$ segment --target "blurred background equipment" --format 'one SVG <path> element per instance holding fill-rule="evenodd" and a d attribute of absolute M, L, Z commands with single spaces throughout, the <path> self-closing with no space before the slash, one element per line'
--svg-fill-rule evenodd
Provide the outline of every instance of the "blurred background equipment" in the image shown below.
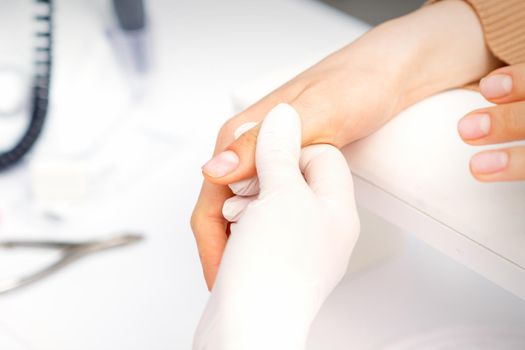
<path fill-rule="evenodd" d="M 108 33 L 113 42 L 117 54 L 120 58 L 123 67 L 132 72 L 133 75 L 138 75 L 146 73 L 149 67 L 149 58 L 147 25 L 147 21 L 145 5 L 143 0 L 112 0 L 113 3 L 114 17 L 116 25 L 110 26 Z"/>
<path fill-rule="evenodd" d="M 387 20 L 395 18 L 406 14 L 416 9 L 424 4 L 425 0 L 369 0 L 365 1 L 359 0 L 322 0 L 322 1 L 372 25 L 377 25 Z"/>
<path fill-rule="evenodd" d="M 146 18 L 143 0 L 105 0 L 100 4 L 87 4 L 83 16 L 84 22 L 72 16 L 64 2 L 59 2 L 60 11 L 54 11 L 56 2 L 49 0 L 27 0 L 2 3 L 0 62 L 0 141 L 6 134 L 9 142 L 0 142 L 0 170 L 13 169 L 2 174 L 2 179 L 19 178 L 20 184 L 1 189 L 0 225 L 11 238 L 16 234 L 17 241 L 0 242 L 0 248 L 9 248 L 12 254 L 1 253 L 2 258 L 20 254 L 19 250 L 25 251 L 25 262 L 38 261 L 34 248 L 40 252 L 50 247 L 63 252 L 59 259 L 51 265 L 35 263 L 31 273 L 17 271 L 18 263 L 3 262 L 2 267 L 7 270 L 8 278 L 0 277 L 0 294 L 37 281 L 86 254 L 140 240 L 140 236 L 128 236 L 108 241 L 88 241 L 84 243 L 74 243 L 62 240 L 57 223 L 65 217 L 48 210 L 58 202 L 65 208 L 71 208 L 73 200 L 84 199 L 89 189 L 89 180 L 94 180 L 93 172 L 110 173 L 107 167 L 94 165 L 109 164 L 122 169 L 123 153 L 131 152 L 136 161 L 138 153 L 124 141 L 123 133 L 138 146 L 145 146 L 136 135 L 129 136 L 129 112 L 126 121 L 119 118 L 123 113 L 121 107 L 136 107 L 124 78 L 148 72 L 143 34 L 146 26 Z M 131 40 L 122 41 L 129 46 L 111 46 L 113 36 L 105 35 L 110 32 Z M 39 146 L 23 166 L 14 167 L 34 146 L 42 134 Z M 29 41 L 29 34 L 34 34 L 36 43 Z M 100 100 L 97 93 L 105 95 L 108 100 Z M 31 227 L 21 228 L 19 222 L 24 222 Z M 43 129 L 45 118 L 50 122 L 47 128 Z M 130 57 L 129 62 L 121 61 L 121 57 Z M 51 74 L 55 83 L 50 91 Z M 8 222 L 18 223 L 12 227 L 7 226 Z M 85 128 L 83 123 L 91 125 L 93 129 Z M 69 231 L 68 237 L 79 233 Z M 33 69 L 24 69 L 24 63 Z M 89 49 L 94 42 L 92 54 Z M 26 216 L 21 221 L 19 215 Z M 129 168 L 122 170 L 129 173 Z"/>
<path fill-rule="evenodd" d="M 34 66 L 30 75 L 23 67 L 24 60 L 20 60 L 19 47 L 10 47 L 11 42 L 20 41 L 20 38 L 8 40 L 3 43 L 5 55 L 0 55 L 0 90 L 2 97 L 0 104 L 0 117 L 4 117 L 1 127 L 2 131 L 0 146 L 0 171 L 7 169 L 18 162 L 30 151 L 42 132 L 50 103 L 50 85 L 54 54 L 53 45 L 54 39 L 53 0 L 32 0 L 36 7 L 29 12 L 26 6 L 20 6 L 25 12 L 15 7 L 14 17 L 23 14 L 33 19 L 34 23 L 30 24 L 20 20 L 20 24 L 15 22 L 17 32 L 28 34 L 28 27 L 35 34 L 36 43 L 21 42 L 34 46 L 31 59 Z M 145 74 L 149 69 L 148 45 L 146 27 L 147 21 L 144 0 L 107 0 L 103 6 L 104 10 L 102 17 L 106 18 L 105 29 L 114 51 L 114 56 L 124 72 L 134 98 L 143 93 L 142 86 Z M 6 24 L 6 34 L 15 29 Z M 60 98 L 55 104 L 67 103 L 64 98 Z M 82 98 L 90 97 L 78 91 Z M 69 113 L 69 118 L 73 118 L 76 113 Z M 91 27 L 90 31 L 97 31 L 97 27 Z M 27 114 L 31 115 L 29 119 L 23 117 Z M 9 121 L 5 121 L 6 117 L 11 117 Z M 76 104 L 75 109 L 80 110 Z M 73 135 L 72 140 L 78 136 Z"/>
<path fill-rule="evenodd" d="M 56 272 L 81 258 L 91 254 L 122 247 L 139 242 L 143 239 L 143 236 L 135 234 L 123 234 L 113 237 L 83 242 L 49 241 L 8 241 L 0 242 L 0 248 L 9 249 L 33 249 L 56 250 L 60 251 L 59 259 L 49 265 L 30 274 L 19 277 L 4 279 L 0 279 L 0 294 L 10 292 L 38 281 Z"/>
<path fill-rule="evenodd" d="M 122 48 L 131 59 L 131 63 L 137 72 L 143 72 L 147 71 L 148 65 L 147 52 L 145 44 L 146 14 L 143 0 L 113 0 L 113 3 L 116 16 L 121 31 L 124 35 L 124 40 L 127 45 L 127 48 L 123 47 Z"/>
<path fill-rule="evenodd" d="M 31 117 L 27 128 L 18 141 L 10 148 L 0 151 L 0 171 L 14 165 L 23 158 L 26 153 L 30 151 L 40 135 L 47 114 L 52 64 L 52 49 L 53 9 L 52 0 L 39 0 L 35 2 L 39 5 L 38 13 L 33 17 L 38 23 L 38 29 L 35 34 L 38 42 L 35 48 L 35 72 L 33 78 L 33 83 L 31 94 Z M 9 91 L 11 87 L 16 93 L 11 97 L 12 101 L 12 107 L 0 112 L 13 113 L 22 108 L 24 96 L 22 84 L 19 81 L 24 79 L 16 73 L 16 71 L 4 69 L 4 72 L 0 72 L 0 79 L 4 80 L 3 84 L 10 85 L 4 90 Z"/>
<path fill-rule="evenodd" d="M 141 30 L 145 27 L 146 23 L 145 11 L 144 4 L 142 0 L 113 0 L 113 3 L 118 21 L 121 28 L 126 31 L 134 31 Z"/>

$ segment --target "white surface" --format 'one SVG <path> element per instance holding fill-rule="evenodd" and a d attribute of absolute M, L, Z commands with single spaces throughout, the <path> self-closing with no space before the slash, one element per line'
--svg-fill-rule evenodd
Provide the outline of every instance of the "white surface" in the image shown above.
<path fill-rule="evenodd" d="M 27 347 L 20 343 L 17 339 L 6 333 L 0 333 L 0 348 L 2 349 L 15 350 L 27 350 Z"/>
<path fill-rule="evenodd" d="M 426 242 L 524 299 L 525 295 L 525 202 L 525 182 L 487 184 L 478 182 L 471 177 L 468 168 L 468 159 L 477 149 L 464 144 L 457 135 L 456 126 L 459 119 L 469 111 L 487 104 L 478 93 L 468 91 L 450 91 L 428 99 L 403 112 L 390 123 L 370 137 L 347 147 L 345 151 L 354 173 L 361 178 L 362 195 L 358 197 L 359 202 L 396 225 L 407 230 Z M 381 195 L 376 190 L 386 192 Z"/>
<path fill-rule="evenodd" d="M 468 170 L 468 161 L 471 155 L 480 148 L 471 147 L 461 141 L 456 131 L 458 119 L 472 110 L 489 104 L 478 93 L 469 91 L 451 91 L 433 97 L 406 110 L 380 130 L 366 139 L 351 145 L 345 150 L 352 168 L 357 175 L 378 186 L 468 238 L 525 269 L 525 182 L 488 184 L 475 181 Z"/>
<path fill-rule="evenodd" d="M 189 349 L 193 332 L 208 294 L 201 275 L 197 252 L 188 222 L 201 182 L 200 166 L 209 158 L 219 126 L 233 114 L 229 97 L 233 88 L 268 72 L 338 48 L 361 33 L 365 26 L 343 15 L 310 1 L 288 0 L 171 1 L 153 0 L 148 2 L 151 12 L 155 68 L 148 97 L 132 108 L 134 118 L 108 148 L 103 164 L 116 164 L 118 169 L 137 169 L 131 177 L 117 171 L 107 186 L 101 186 L 83 207 L 74 209 L 64 222 L 40 215 L 33 205 L 27 166 L 22 166 L 0 176 L 0 238 L 90 238 L 126 229 L 145 232 L 147 240 L 140 245 L 87 258 L 45 281 L 19 292 L 0 297 L 0 328 L 32 350 Z M 439 258 L 421 275 L 408 274 L 404 268 L 423 268 L 424 253 L 413 264 L 385 264 L 378 274 L 365 272 L 360 280 L 337 292 L 321 317 L 312 339 L 319 339 L 320 349 L 335 348 L 379 337 L 388 324 L 451 323 L 458 305 L 465 305 L 466 323 L 479 314 L 495 320 L 521 320 L 523 314 L 519 300 L 454 264 L 436 279 L 436 284 L 409 294 L 403 293 L 417 281 L 448 262 Z M 85 89 L 67 88 L 77 71 L 89 68 L 78 60 L 91 54 L 100 59 L 87 35 L 98 28 L 91 20 L 91 2 L 80 0 L 59 0 L 56 5 L 62 16 L 57 63 L 62 81 L 54 83 L 65 88 L 52 99 L 57 108 L 71 100 L 94 111 L 96 120 L 116 117 L 107 111 L 120 111 L 95 91 L 105 80 L 82 73 Z M 19 20 L 10 7 L 27 2 L 0 1 L 0 16 L 14 23 Z M 51 119 L 46 132 L 53 134 L 67 131 Z M 333 346 L 329 338 L 334 330 L 340 333 L 339 342 Z M 450 285 L 444 284 L 455 270 L 461 272 Z M 448 302 L 431 307 L 443 294 Z M 417 305 L 406 312 L 403 303 Z M 399 290 L 399 298 L 390 298 L 394 290 Z M 377 327 L 386 309 L 388 317 Z M 85 114 L 70 113 L 70 119 Z M 98 68 L 103 72 L 110 64 Z M 357 338 L 354 328 L 361 331 Z"/>
<path fill-rule="evenodd" d="M 419 343 L 418 350 L 445 349 L 449 350 L 522 349 L 525 329 L 525 302 L 478 275 L 417 239 L 412 235 L 384 227 L 386 223 L 367 210 L 360 210 L 363 223 L 363 236 L 373 232 L 379 245 L 383 236 L 392 236 L 406 240 L 406 253 L 357 275 L 347 276 L 325 304 L 312 328 L 308 350 L 391 349 L 400 344 Z M 489 339 L 498 343 L 490 347 L 480 341 Z M 483 336 L 477 336 L 477 343 L 472 335 L 484 330 Z M 424 344 L 420 341 L 426 338 L 435 339 Z M 461 339 L 468 342 L 471 346 L 461 345 Z M 404 350 L 413 349 L 407 346 L 399 348 Z M 514 346 L 501 346 L 510 343 Z"/>

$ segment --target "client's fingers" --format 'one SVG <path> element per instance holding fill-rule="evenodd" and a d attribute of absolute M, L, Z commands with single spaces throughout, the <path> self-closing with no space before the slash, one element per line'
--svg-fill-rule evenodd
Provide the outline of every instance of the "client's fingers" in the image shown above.
<path fill-rule="evenodd" d="M 458 131 L 465 142 L 475 145 L 482 145 L 499 143 L 525 139 L 525 101 L 520 101 L 478 110 L 470 113 L 459 121 L 458 127 Z"/>
<path fill-rule="evenodd" d="M 481 152 L 473 156 L 470 162 L 470 168 L 472 173 L 478 180 L 487 182 L 502 181 L 525 180 L 525 146 L 504 149 L 487 151 Z"/>
<path fill-rule="evenodd" d="M 222 207 L 224 202 L 231 194 L 227 186 L 216 185 L 204 181 L 200 195 L 191 218 L 191 226 L 196 240 L 205 279 L 209 290 L 212 288 L 220 263 L 227 239 L 227 222 L 222 215 Z"/>
<path fill-rule="evenodd" d="M 294 91 L 288 91 L 285 89 L 278 89 L 226 123 L 221 130 L 218 139 L 216 151 L 213 158 L 204 165 L 203 170 L 203 174 L 207 180 L 213 183 L 225 185 L 240 181 L 254 176 L 256 174 L 255 165 L 255 150 L 260 124 L 254 126 L 247 130 L 241 130 L 242 134 L 235 140 L 235 134 L 242 125 L 248 123 L 258 123 L 263 120 L 270 110 L 283 100 L 292 99 L 296 96 Z"/>
<path fill-rule="evenodd" d="M 255 195 L 259 193 L 259 183 L 257 177 L 254 177 L 247 179 L 236 182 L 229 185 L 230 188 L 234 194 L 244 196 L 250 196 Z"/>
<path fill-rule="evenodd" d="M 220 135 L 216 154 L 203 168 L 203 173 L 208 181 L 218 184 L 231 184 L 255 176 L 256 172 L 255 165 L 255 151 L 260 128 L 260 123 L 243 133 L 238 139 L 234 140 L 234 131 L 245 122 L 261 122 L 271 110 L 280 103 L 287 102 L 298 112 L 302 121 L 301 145 L 307 145 L 321 143 L 329 143 L 343 146 L 342 134 L 337 122 L 329 120 L 335 114 L 334 105 L 316 91 L 309 92 L 300 84 L 296 85 L 302 89 L 284 89 L 278 93 L 272 93 L 226 124 Z M 235 124 L 235 129 L 230 124 Z"/>
<path fill-rule="evenodd" d="M 492 72 L 480 81 L 480 90 L 484 97 L 493 102 L 498 103 L 507 103 L 521 100 L 525 100 L 525 63 L 513 65 L 500 68 Z"/>

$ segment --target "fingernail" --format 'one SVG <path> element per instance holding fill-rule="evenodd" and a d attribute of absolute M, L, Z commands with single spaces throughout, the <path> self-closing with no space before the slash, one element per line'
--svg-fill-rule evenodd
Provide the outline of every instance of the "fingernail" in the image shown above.
<path fill-rule="evenodd" d="M 234 132 L 234 138 L 237 139 L 243 134 L 254 127 L 259 123 L 256 122 L 246 122 L 237 128 Z"/>
<path fill-rule="evenodd" d="M 471 160 L 471 167 L 473 172 L 481 174 L 488 174 L 497 172 L 501 171 L 507 167 L 508 163 L 508 154 L 503 151 L 489 151 L 475 154 Z"/>
<path fill-rule="evenodd" d="M 239 163 L 239 158 L 235 152 L 229 150 L 220 153 L 207 162 L 202 168 L 203 172 L 212 177 L 222 177 L 232 172 L 238 167 Z"/>
<path fill-rule="evenodd" d="M 463 139 L 475 139 L 483 137 L 488 135 L 490 131 L 491 123 L 489 114 L 471 114 L 461 119 L 458 125 L 458 130 L 460 134 Z"/>
<path fill-rule="evenodd" d="M 503 97 L 507 95 L 512 91 L 512 87 L 513 83 L 512 78 L 508 75 L 500 74 L 496 74 L 482 79 L 480 82 L 480 88 L 481 92 L 485 97 L 490 98 L 498 98 Z"/>

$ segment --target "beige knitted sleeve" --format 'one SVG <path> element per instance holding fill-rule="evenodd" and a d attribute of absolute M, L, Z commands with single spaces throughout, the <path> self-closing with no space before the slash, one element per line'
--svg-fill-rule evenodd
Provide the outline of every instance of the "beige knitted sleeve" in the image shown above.
<path fill-rule="evenodd" d="M 488 47 L 497 58 L 509 65 L 525 62 L 525 0 L 464 0 L 475 10 L 481 22 Z M 429 0 L 428 3 L 432 3 L 440 0 Z"/>

